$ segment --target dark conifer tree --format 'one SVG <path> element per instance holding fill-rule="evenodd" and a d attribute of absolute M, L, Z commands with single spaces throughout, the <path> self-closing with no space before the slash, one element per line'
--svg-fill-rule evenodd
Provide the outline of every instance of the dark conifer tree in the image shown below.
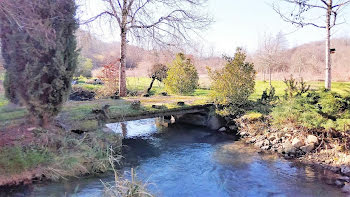
<path fill-rule="evenodd" d="M 30 4 L 32 12 L 28 12 L 20 6 L 16 8 L 15 12 L 23 17 L 30 14 L 32 24 L 22 24 L 15 19 L 5 13 L 0 13 L 0 33 L 2 48 L 2 52 L 6 74 L 4 83 L 7 98 L 12 102 L 24 105 L 28 110 L 30 115 L 36 119 L 41 126 L 46 126 L 53 117 L 58 114 L 70 91 L 72 77 L 76 67 L 77 61 L 76 39 L 74 34 L 78 26 L 77 19 L 75 18 L 76 6 L 74 0 L 21 0 L 21 4 L 29 6 Z M 43 29 L 32 31 L 37 27 Z M 38 23 L 37 26 L 33 23 Z"/>

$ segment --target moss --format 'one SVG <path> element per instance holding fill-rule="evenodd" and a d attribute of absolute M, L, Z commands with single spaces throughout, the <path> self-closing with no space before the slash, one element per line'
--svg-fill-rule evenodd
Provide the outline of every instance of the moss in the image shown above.
<path fill-rule="evenodd" d="M 256 112 L 250 112 L 248 113 L 242 117 L 250 121 L 253 121 L 261 119 L 263 116 L 263 114 Z"/>

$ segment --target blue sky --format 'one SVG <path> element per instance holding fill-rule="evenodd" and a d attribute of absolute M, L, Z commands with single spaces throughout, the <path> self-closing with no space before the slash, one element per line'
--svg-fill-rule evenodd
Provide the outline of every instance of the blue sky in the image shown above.
<path fill-rule="evenodd" d="M 241 46 L 245 48 L 250 52 L 253 52 L 257 49 L 259 41 L 262 40 L 265 34 L 276 34 L 281 31 L 285 34 L 288 41 L 288 46 L 291 47 L 301 44 L 313 41 L 324 40 L 325 30 L 312 27 L 306 27 L 299 29 L 292 25 L 283 21 L 278 14 L 273 11 L 271 5 L 274 0 L 208 0 L 208 6 L 209 12 L 213 17 L 215 21 L 209 29 L 202 34 L 204 39 L 199 40 L 204 46 L 207 51 L 212 50 L 217 54 L 232 54 L 237 46 Z M 118 33 L 111 34 L 107 27 L 93 26 L 92 28 L 93 32 L 99 35 L 101 39 L 106 41 L 119 40 Z M 349 36 L 350 34 L 350 20 L 349 23 L 345 23 L 333 29 L 334 37 Z M 90 12 L 98 12 L 99 2 L 102 0 L 86 0 L 90 2 Z M 344 11 L 345 15 L 338 19 L 342 21 L 345 17 L 350 19 L 350 8 L 348 7 Z"/>

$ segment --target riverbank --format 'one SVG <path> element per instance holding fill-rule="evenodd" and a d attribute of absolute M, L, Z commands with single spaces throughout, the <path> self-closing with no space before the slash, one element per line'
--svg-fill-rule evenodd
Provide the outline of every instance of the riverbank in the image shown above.
<path fill-rule="evenodd" d="M 47 129 L 37 128 L 30 125 L 18 125 L 1 132 L 0 169 L 0 187 L 26 184 L 48 180 L 55 181 L 72 177 L 79 177 L 87 175 L 103 173 L 110 170 L 109 157 L 112 153 L 112 150 L 117 157 L 121 149 L 121 137 L 115 134 L 106 132 L 99 130 L 95 132 L 87 133 L 81 135 L 74 133 L 65 131 L 59 128 L 53 126 Z"/>
<path fill-rule="evenodd" d="M 236 119 L 236 123 L 238 126 L 238 133 L 241 137 L 241 140 L 247 144 L 251 144 L 258 148 L 263 152 L 272 152 L 277 153 L 287 159 L 307 165 L 310 165 L 319 168 L 329 170 L 340 175 L 336 177 L 332 177 L 331 184 L 333 184 L 340 188 L 343 192 L 350 193 L 350 156 L 345 147 L 347 145 L 336 140 L 345 136 L 340 132 L 333 131 L 333 138 L 329 137 L 325 137 L 324 132 L 316 129 L 311 130 L 303 127 L 297 127 L 292 125 L 286 125 L 283 129 L 274 127 L 271 121 L 271 117 L 267 115 L 263 115 L 258 113 L 251 113 Z"/>

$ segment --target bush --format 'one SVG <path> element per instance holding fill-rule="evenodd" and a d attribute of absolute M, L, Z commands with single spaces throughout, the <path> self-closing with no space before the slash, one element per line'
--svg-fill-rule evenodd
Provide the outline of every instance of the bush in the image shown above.
<path fill-rule="evenodd" d="M 91 59 L 80 56 L 78 58 L 78 62 L 76 72 L 75 70 L 74 76 L 77 77 L 83 76 L 84 77 L 88 77 L 88 78 L 92 76 L 92 74 L 91 72 L 93 67 L 93 63 Z"/>
<path fill-rule="evenodd" d="M 254 91 L 256 70 L 255 72 L 253 63 L 246 62 L 246 55 L 242 49 L 238 48 L 235 54 L 234 58 L 226 57 L 227 63 L 223 69 L 216 71 L 212 71 L 208 68 L 209 75 L 212 81 L 211 88 L 211 92 L 210 96 L 214 102 L 218 107 L 218 113 L 225 116 L 230 115 L 235 115 L 243 106 L 247 104 L 249 95 L 250 96 Z"/>
<path fill-rule="evenodd" d="M 322 91 L 314 91 L 310 92 L 305 96 L 300 95 L 289 99 L 285 101 L 273 109 L 273 111 L 271 114 L 274 120 L 275 125 L 282 126 L 286 124 L 291 123 L 296 125 L 300 125 L 310 129 L 319 129 L 323 128 L 327 130 L 333 129 L 337 130 L 342 131 L 348 130 L 350 125 L 350 111 L 349 107 L 348 100 L 343 98 L 339 95 L 333 92 L 321 90 Z"/>
<path fill-rule="evenodd" d="M 172 93 L 177 94 L 189 94 L 193 93 L 198 86 L 198 81 L 199 79 L 197 71 L 194 65 L 191 61 L 191 59 L 185 57 L 185 55 L 181 53 L 177 54 L 175 59 L 170 66 L 168 72 L 167 71 L 168 76 L 167 77 L 164 81 L 166 90 Z"/>
<path fill-rule="evenodd" d="M 119 72 L 118 65 L 116 65 L 120 62 L 118 60 L 116 61 L 112 61 L 103 66 L 103 68 L 100 76 L 97 77 L 104 82 L 104 84 L 97 92 L 97 98 L 101 98 L 114 96 L 116 95 L 118 91 L 118 87 L 119 81 L 118 82 L 119 76 Z"/>

